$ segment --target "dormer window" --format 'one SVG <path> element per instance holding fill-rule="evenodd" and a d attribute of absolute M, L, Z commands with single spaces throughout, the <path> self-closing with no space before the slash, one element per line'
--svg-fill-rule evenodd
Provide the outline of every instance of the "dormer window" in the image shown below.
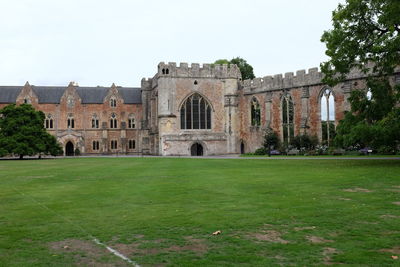
<path fill-rule="evenodd" d="M 116 107 L 117 103 L 116 99 L 113 97 L 110 99 L 110 106 L 112 107 Z"/>

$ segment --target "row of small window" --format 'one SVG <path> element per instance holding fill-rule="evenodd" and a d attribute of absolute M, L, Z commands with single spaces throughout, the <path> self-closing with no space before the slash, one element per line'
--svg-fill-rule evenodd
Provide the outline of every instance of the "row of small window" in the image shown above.
<path fill-rule="evenodd" d="M 92 148 L 95 152 L 96 151 L 100 149 L 100 142 L 98 141 L 93 141 L 92 144 Z M 118 148 L 118 144 L 117 140 L 111 140 L 110 143 L 110 148 L 112 149 L 116 149 Z M 128 143 L 128 149 L 135 149 L 135 140 L 129 140 Z"/>
<path fill-rule="evenodd" d="M 47 118 L 49 119 L 45 119 L 45 128 L 48 129 L 52 129 L 54 128 L 54 124 L 53 119 L 49 118 L 51 119 Z M 111 118 L 110 121 L 110 128 L 114 128 L 112 129 L 118 128 L 118 122 L 116 118 Z M 67 127 L 70 128 L 75 128 L 75 123 L 73 118 L 68 118 L 67 121 Z M 132 118 L 128 120 L 128 128 L 133 129 L 135 128 L 135 120 Z M 92 119 L 92 128 L 99 128 L 99 120 L 97 119 Z"/>

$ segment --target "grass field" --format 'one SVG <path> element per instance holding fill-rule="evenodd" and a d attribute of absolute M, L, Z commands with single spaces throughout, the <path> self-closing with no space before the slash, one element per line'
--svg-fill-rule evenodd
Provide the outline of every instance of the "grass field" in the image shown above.
<path fill-rule="evenodd" d="M 143 266 L 274 266 L 278 265 L 309 266 L 341 263 L 346 265 L 383 266 L 399 265 L 400 261 L 391 257 L 400 255 L 400 160 L 274 160 L 224 159 L 121 158 L 83 158 L 48 160 L 0 161 L 0 266 L 124 266 L 128 264 L 92 241 L 94 237 Z M 222 231 L 220 235 L 211 235 L 216 230 Z"/>

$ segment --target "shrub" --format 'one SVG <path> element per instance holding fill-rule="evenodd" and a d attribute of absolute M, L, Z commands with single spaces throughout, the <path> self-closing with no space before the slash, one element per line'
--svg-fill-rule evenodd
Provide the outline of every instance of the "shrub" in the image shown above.
<path fill-rule="evenodd" d="M 264 137 L 264 141 L 263 145 L 267 152 L 270 149 L 278 149 L 280 145 L 280 141 L 278 136 L 276 132 L 275 132 L 271 129 L 267 129 L 265 132 Z"/>
<path fill-rule="evenodd" d="M 254 152 L 254 155 L 265 155 L 269 152 L 263 147 L 259 148 Z"/>
<path fill-rule="evenodd" d="M 382 146 L 380 147 L 379 147 L 377 151 L 379 153 L 377 154 L 388 155 L 392 155 L 396 154 L 394 149 L 392 147 L 388 146 Z"/>
<path fill-rule="evenodd" d="M 75 156 L 80 156 L 81 154 L 80 150 L 78 149 L 80 148 L 76 148 L 75 151 Z"/>

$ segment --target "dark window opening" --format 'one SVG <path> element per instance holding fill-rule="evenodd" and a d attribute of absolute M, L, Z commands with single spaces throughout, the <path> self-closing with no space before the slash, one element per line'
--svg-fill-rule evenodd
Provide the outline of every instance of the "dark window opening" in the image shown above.
<path fill-rule="evenodd" d="M 72 118 L 68 118 L 67 123 L 68 128 L 74 128 L 74 119 Z"/>
<path fill-rule="evenodd" d="M 260 126 L 261 124 L 261 112 L 259 103 L 256 98 L 253 98 L 251 104 L 251 125 L 254 126 Z"/>
<path fill-rule="evenodd" d="M 129 140 L 128 145 L 129 149 L 135 149 L 135 140 Z"/>
<path fill-rule="evenodd" d="M 111 149 L 115 150 L 116 148 L 117 150 L 117 141 L 115 140 L 111 140 Z"/>
<path fill-rule="evenodd" d="M 93 141 L 93 145 L 92 143 L 93 147 L 93 150 L 99 150 L 99 141 Z"/>

